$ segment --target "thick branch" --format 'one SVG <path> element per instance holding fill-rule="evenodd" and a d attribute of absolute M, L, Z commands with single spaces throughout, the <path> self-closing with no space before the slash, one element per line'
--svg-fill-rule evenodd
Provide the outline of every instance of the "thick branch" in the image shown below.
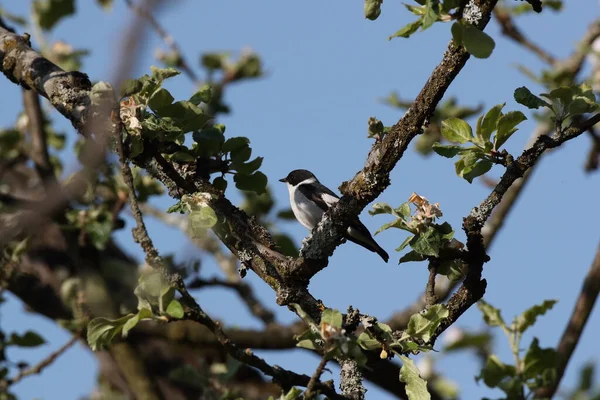
<path fill-rule="evenodd" d="M 412 139 L 421 133 L 445 92 L 469 59 L 470 55 L 462 46 L 457 46 L 451 41 L 440 63 L 434 70 L 427 82 L 403 117 L 396 123 L 380 142 L 376 142 L 370 152 L 364 168 L 350 181 L 343 184 L 340 189 L 343 194 L 342 199 L 326 213 L 323 219 L 313 231 L 304 248 L 305 257 L 309 259 L 327 259 L 341 242 L 341 234 L 345 230 L 349 220 L 359 214 L 362 209 L 381 194 L 390 183 L 389 174 L 403 155 Z M 480 12 L 481 18 L 474 22 L 479 29 L 484 29 L 498 0 L 481 1 L 477 6 L 474 1 L 469 3 L 470 8 Z M 323 267 L 318 264 L 305 263 L 303 274 L 309 278 Z"/>
<path fill-rule="evenodd" d="M 592 264 L 585 279 L 580 293 L 574 308 L 570 319 L 561 338 L 557 348 L 557 361 L 556 378 L 551 385 L 537 390 L 535 394 L 535 398 L 552 398 L 556 392 L 571 357 L 577 345 L 600 292 L 600 247 L 599 247 Z"/>

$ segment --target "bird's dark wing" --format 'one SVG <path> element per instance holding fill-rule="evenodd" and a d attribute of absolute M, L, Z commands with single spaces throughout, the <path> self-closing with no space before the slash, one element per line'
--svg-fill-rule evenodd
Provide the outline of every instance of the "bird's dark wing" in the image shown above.
<path fill-rule="evenodd" d="M 323 185 L 318 185 L 310 183 L 306 183 L 301 185 L 297 188 L 306 198 L 312 201 L 320 208 L 324 211 L 327 211 L 332 204 L 339 200 L 339 196 L 329 189 Z"/>

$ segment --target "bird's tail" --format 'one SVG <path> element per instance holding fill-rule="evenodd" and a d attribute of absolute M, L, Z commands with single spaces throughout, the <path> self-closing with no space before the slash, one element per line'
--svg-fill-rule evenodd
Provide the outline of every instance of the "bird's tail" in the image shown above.
<path fill-rule="evenodd" d="M 376 248 L 376 253 L 387 263 L 389 259 L 389 257 L 388 253 L 375 242 L 374 242 L 377 247 Z"/>

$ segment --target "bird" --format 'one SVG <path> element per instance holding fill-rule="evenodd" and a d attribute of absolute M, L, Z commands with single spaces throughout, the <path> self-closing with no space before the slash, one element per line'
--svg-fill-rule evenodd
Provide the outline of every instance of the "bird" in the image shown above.
<path fill-rule="evenodd" d="M 285 178 L 279 179 L 280 182 L 286 183 L 289 193 L 291 207 L 295 217 L 305 228 L 312 230 L 320 221 L 325 211 L 335 204 L 339 201 L 339 196 L 322 184 L 319 181 L 313 173 L 304 169 L 297 169 L 290 172 Z M 373 238 L 367 227 L 356 217 L 350 224 L 345 234 L 345 238 L 377 254 L 387 263 L 389 259 L 389 255 Z"/>

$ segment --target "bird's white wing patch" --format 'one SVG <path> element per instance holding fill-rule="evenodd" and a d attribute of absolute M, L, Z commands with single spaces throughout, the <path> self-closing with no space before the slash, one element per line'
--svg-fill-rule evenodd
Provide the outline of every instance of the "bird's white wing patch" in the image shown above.
<path fill-rule="evenodd" d="M 325 193 L 321 196 L 324 202 L 330 207 L 335 204 L 339 201 L 339 199 L 333 196 L 326 193 Z"/>

